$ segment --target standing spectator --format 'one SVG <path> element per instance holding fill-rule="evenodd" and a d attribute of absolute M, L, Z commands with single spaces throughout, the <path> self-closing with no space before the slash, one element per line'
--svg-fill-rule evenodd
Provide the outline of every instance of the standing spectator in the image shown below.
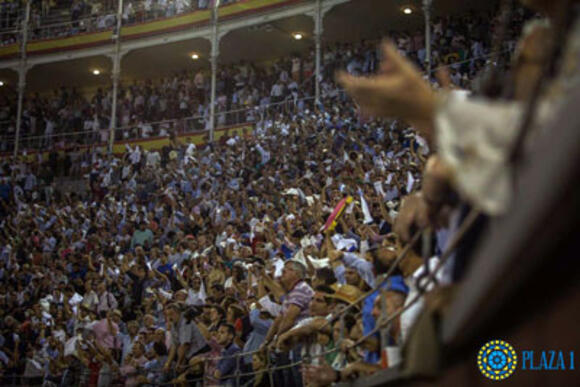
<path fill-rule="evenodd" d="M 222 323 L 219 327 L 217 333 L 217 343 L 223 348 L 220 354 L 221 358 L 218 363 L 214 377 L 219 380 L 221 386 L 233 386 L 235 381 L 234 376 L 237 371 L 238 373 L 238 364 L 241 364 L 241 360 L 236 357 L 235 355 L 240 352 L 240 348 L 234 343 L 235 331 L 234 327 L 230 324 L 226 323 Z"/>
<path fill-rule="evenodd" d="M 193 320 L 189 320 L 184 314 L 182 305 L 175 303 L 171 303 L 167 308 L 168 325 L 171 330 L 171 336 L 172 340 L 168 357 L 164 367 L 164 371 L 169 371 L 174 361 L 175 361 L 174 369 L 180 372 L 183 366 L 187 364 L 187 360 L 204 350 L 207 345 L 206 341 L 196 324 Z"/>
<path fill-rule="evenodd" d="M 154 235 L 152 231 L 148 227 L 147 222 L 141 222 L 138 229 L 135 230 L 132 236 L 131 241 L 131 248 L 138 246 L 148 247 L 152 245 Z"/>

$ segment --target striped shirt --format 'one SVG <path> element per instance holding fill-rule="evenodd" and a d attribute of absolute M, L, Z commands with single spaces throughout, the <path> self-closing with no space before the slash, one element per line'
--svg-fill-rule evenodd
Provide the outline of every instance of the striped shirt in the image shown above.
<path fill-rule="evenodd" d="M 309 317 L 309 306 L 310 302 L 314 295 L 313 290 L 306 282 L 302 281 L 297 283 L 294 287 L 284 298 L 282 306 L 282 314 L 285 314 L 290 306 L 291 305 L 295 305 L 300 308 L 300 313 L 296 319 L 295 324 L 307 317 Z"/>

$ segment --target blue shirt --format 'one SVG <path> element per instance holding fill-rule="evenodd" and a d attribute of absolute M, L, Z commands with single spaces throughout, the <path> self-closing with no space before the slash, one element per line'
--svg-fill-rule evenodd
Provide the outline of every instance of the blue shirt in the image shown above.
<path fill-rule="evenodd" d="M 8 201 L 10 198 L 11 189 L 12 189 L 10 184 L 8 183 L 3 183 L 5 184 L 0 184 L 0 198 L 5 199 L 3 200 Z"/>
<path fill-rule="evenodd" d="M 248 336 L 247 340 L 244 346 L 244 352 L 251 352 L 258 349 L 264 341 L 269 329 L 273 322 L 271 319 L 264 319 L 260 318 L 260 309 L 255 309 L 251 311 L 249 316 L 250 320 L 250 324 L 252 325 L 253 329 Z M 252 364 L 252 355 L 248 355 L 244 357 L 244 363 L 248 364 Z"/>
<path fill-rule="evenodd" d="M 294 254 L 294 250 L 284 244 L 280 247 L 281 251 L 285 257 L 286 259 L 290 259 L 293 255 Z"/>
<path fill-rule="evenodd" d="M 237 370 L 237 357 L 229 357 L 234 355 L 240 351 L 240 349 L 235 343 L 231 343 L 228 347 L 223 350 L 220 355 L 222 357 L 228 357 L 219 360 L 217 366 L 217 370 L 220 371 L 220 385 L 225 385 L 235 374 Z"/>
<path fill-rule="evenodd" d="M 169 263 L 166 264 L 157 266 L 157 269 L 160 273 L 171 276 L 173 276 L 173 269 L 171 264 Z"/>
<path fill-rule="evenodd" d="M 71 272 L 69 276 L 71 280 L 79 279 L 79 278 L 84 280 L 84 278 L 87 272 L 87 270 L 86 268 L 82 268 L 75 272 L 76 271 Z"/>
<path fill-rule="evenodd" d="M 373 264 L 360 257 L 354 253 L 344 252 L 342 259 L 346 267 L 354 268 L 367 285 L 372 288 L 375 286 L 375 276 L 373 270 Z M 372 304 L 371 309 L 372 311 Z"/>
<path fill-rule="evenodd" d="M 376 322 L 372 315 L 372 311 L 374 307 L 375 300 L 379 295 L 379 290 L 384 289 L 389 290 L 394 288 L 398 289 L 404 281 L 402 276 L 398 275 L 390 276 L 387 281 L 380 286 L 380 288 L 367 297 L 363 302 L 362 314 L 363 330 L 363 335 L 369 334 L 375 328 Z M 368 351 L 365 355 L 365 362 L 374 364 L 378 362 L 380 358 L 380 352 L 374 352 Z M 376 335 L 377 339 L 379 337 L 377 333 Z M 390 337 L 388 341 L 392 341 Z"/>

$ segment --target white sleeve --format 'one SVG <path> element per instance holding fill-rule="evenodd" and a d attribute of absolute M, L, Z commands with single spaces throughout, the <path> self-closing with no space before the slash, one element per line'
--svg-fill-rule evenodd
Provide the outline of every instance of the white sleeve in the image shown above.
<path fill-rule="evenodd" d="M 520 126 L 522 107 L 518 102 L 493 102 L 483 99 L 468 99 L 458 93 L 450 93 L 442 98 L 437 110 L 435 120 L 435 128 L 439 154 L 453 170 L 455 187 L 466 199 L 486 213 L 496 215 L 506 210 L 511 197 L 511 178 L 512 170 L 509 164 L 510 152 Z"/>

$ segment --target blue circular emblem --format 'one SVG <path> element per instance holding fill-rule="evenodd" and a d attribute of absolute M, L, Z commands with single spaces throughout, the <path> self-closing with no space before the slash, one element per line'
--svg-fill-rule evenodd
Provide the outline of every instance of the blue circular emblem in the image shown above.
<path fill-rule="evenodd" d="M 479 369 L 484 376 L 490 379 L 499 381 L 507 378 L 512 375 L 516 368 L 517 364 L 517 355 L 513 347 L 507 342 L 500 340 L 494 340 L 485 344 L 479 351 L 477 361 Z"/>

